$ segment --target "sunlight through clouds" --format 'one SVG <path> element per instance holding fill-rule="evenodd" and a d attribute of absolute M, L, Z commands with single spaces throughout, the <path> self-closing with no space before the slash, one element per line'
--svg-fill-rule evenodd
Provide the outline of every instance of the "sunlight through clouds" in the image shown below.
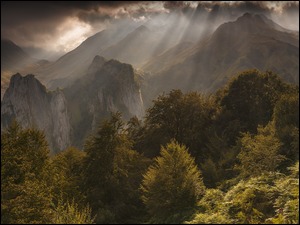
<path fill-rule="evenodd" d="M 70 18 L 58 28 L 59 33 L 61 33 L 61 35 L 56 42 L 53 43 L 53 47 L 58 51 L 62 51 L 66 52 L 70 51 L 75 48 L 79 45 L 88 37 L 91 30 L 92 29 L 90 25 L 86 23 L 80 21 L 76 18 Z"/>

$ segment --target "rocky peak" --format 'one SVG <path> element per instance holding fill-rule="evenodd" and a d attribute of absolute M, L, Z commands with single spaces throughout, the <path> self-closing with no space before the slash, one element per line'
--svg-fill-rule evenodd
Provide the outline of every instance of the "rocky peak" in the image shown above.
<path fill-rule="evenodd" d="M 92 63 L 91 66 L 95 64 L 97 65 L 101 64 L 102 65 L 106 62 L 108 61 L 103 57 L 98 55 L 97 54 L 94 58 Z"/>
<path fill-rule="evenodd" d="M 95 63 L 95 64 L 91 66 L 90 72 L 88 78 L 81 82 L 84 82 L 88 80 L 90 80 L 87 82 L 93 82 L 92 86 L 96 85 L 95 86 L 95 88 L 106 86 L 111 86 L 115 87 L 118 86 L 121 88 L 132 85 L 136 85 L 135 74 L 133 67 L 130 64 L 122 63 L 120 61 L 113 59 L 110 60 L 101 65 L 103 61 L 100 59 L 101 60 L 100 64 Z"/>
<path fill-rule="evenodd" d="M 63 149 L 69 145 L 70 128 L 68 114 L 66 108 L 66 103 L 62 92 L 58 90 L 50 93 L 46 90 L 45 86 L 31 74 L 23 77 L 19 74 L 16 74 L 11 77 L 10 84 L 4 95 L 3 100 L 1 103 L 1 129 L 7 127 L 14 118 L 25 128 L 34 127 L 40 130 L 44 131 L 51 150 L 55 152 Z"/>
<path fill-rule="evenodd" d="M 89 65 L 88 74 L 92 74 L 99 70 L 107 61 L 104 57 L 97 55 L 96 55 L 93 60 L 90 66 Z"/>
<path fill-rule="evenodd" d="M 242 29 L 240 30 L 247 30 L 252 32 L 259 31 L 267 29 L 271 29 L 273 28 L 273 24 L 271 27 L 270 24 L 269 19 L 263 15 L 259 14 L 245 13 L 243 15 L 238 18 L 235 22 L 235 25 Z M 274 24 L 275 24 L 273 21 L 271 22 Z"/>
<path fill-rule="evenodd" d="M 28 89 L 34 89 L 38 88 L 38 90 L 46 92 L 46 87 L 38 80 L 37 80 L 33 74 L 29 74 L 23 77 L 18 73 L 14 75 L 13 75 L 10 80 L 10 85 L 8 86 L 13 87 L 17 86 L 20 87 L 28 87 Z"/>
<path fill-rule="evenodd" d="M 223 44 L 228 47 L 230 41 L 233 45 L 241 42 L 245 42 L 245 40 L 251 40 L 254 35 L 264 36 L 268 36 L 274 31 L 275 31 L 273 27 L 269 24 L 265 22 L 266 20 L 262 16 L 257 14 L 245 13 L 234 21 L 225 23 L 219 26 L 212 36 L 212 41 L 220 45 Z M 229 42 L 226 45 L 225 42 Z"/>
<path fill-rule="evenodd" d="M 118 60 L 112 59 L 111 59 L 103 65 L 103 69 L 104 73 L 108 75 L 112 78 L 120 79 L 121 80 L 125 80 L 134 81 L 134 70 L 132 66 L 132 65 L 124 63 L 119 62 Z"/>

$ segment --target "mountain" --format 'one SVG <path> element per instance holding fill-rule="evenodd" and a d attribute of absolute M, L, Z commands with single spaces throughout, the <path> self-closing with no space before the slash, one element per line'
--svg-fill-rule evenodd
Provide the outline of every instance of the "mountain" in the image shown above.
<path fill-rule="evenodd" d="M 145 26 L 143 24 L 130 33 L 124 38 L 114 45 L 113 45 L 98 54 L 100 54 L 107 58 L 111 58 L 119 60 L 123 62 L 131 64 L 136 67 L 140 67 L 152 57 L 154 57 L 171 47 L 177 42 L 171 38 L 169 38 L 167 42 L 163 43 L 163 41 L 161 41 L 165 35 L 165 31 L 161 29 L 153 29 L 151 30 Z"/>
<path fill-rule="evenodd" d="M 117 43 L 104 50 L 101 54 L 102 55 L 107 58 L 113 58 L 121 61 L 126 63 L 130 63 L 136 65 L 138 65 L 145 61 L 149 56 L 149 54 L 151 54 L 149 50 L 149 45 L 146 44 L 149 43 L 153 43 L 154 41 L 154 37 L 150 34 L 152 33 L 148 28 L 143 25 L 142 25 L 136 29 L 132 32 L 130 33 L 124 38 Z"/>
<path fill-rule="evenodd" d="M 23 51 L 23 49 L 11 41 L 10 40 L 2 39 L 1 42 L 1 72 L 4 71 L 14 71 L 20 67 L 31 61 L 31 59 L 29 55 Z"/>
<path fill-rule="evenodd" d="M 100 55 L 108 59 L 115 59 L 136 66 L 140 66 L 146 62 L 151 58 L 161 53 L 169 48 L 176 43 L 177 38 L 173 38 L 166 41 L 159 41 L 166 36 L 164 29 L 159 29 L 149 30 L 146 26 L 142 25 L 130 31 L 124 27 L 121 29 L 112 29 L 104 30 L 86 39 L 83 43 L 73 50 L 64 55 L 55 62 L 29 72 L 36 74 L 39 79 L 45 83 L 48 88 L 53 89 L 57 87 L 66 87 L 73 83 L 77 79 L 84 76 L 87 72 L 89 66 L 95 56 Z"/>
<path fill-rule="evenodd" d="M 190 48 L 194 47 L 194 44 L 191 42 L 182 42 L 165 51 L 158 55 L 151 58 L 147 63 L 143 65 L 141 69 L 148 71 L 152 73 L 156 73 L 167 70 L 168 69 L 174 65 L 175 65 L 182 62 L 185 58 L 185 52 L 189 52 Z"/>
<path fill-rule="evenodd" d="M 285 29 L 266 17 L 260 15 L 247 13 L 233 21 L 224 23 L 209 35 L 200 41 L 192 42 L 184 40 L 177 42 L 180 38 L 175 38 L 167 44 L 166 39 L 170 31 L 164 32 L 160 29 L 149 28 L 142 26 L 129 30 L 118 31 L 113 29 L 102 31 L 84 41 L 82 44 L 53 63 L 46 61 L 39 61 L 36 78 L 32 74 L 23 77 L 19 74 L 14 75 L 10 80 L 9 87 L 4 95 L 1 110 L 1 129 L 5 128 L 14 117 L 25 127 L 34 126 L 44 131 L 53 151 L 58 151 L 70 145 L 82 147 L 83 141 L 102 119 L 110 115 L 110 111 L 120 111 L 126 120 L 136 115 L 140 119 L 144 114 L 144 109 L 149 106 L 151 100 L 161 93 L 174 89 L 180 89 L 184 91 L 198 90 L 204 92 L 212 92 L 223 86 L 232 76 L 246 69 L 270 70 L 277 73 L 286 81 L 299 84 L 299 33 Z M 21 58 L 27 57 L 16 46 L 11 45 Z M 137 65 L 143 65 L 142 69 L 135 69 L 127 62 L 133 62 Z M 121 62 L 116 59 L 121 59 L 128 63 Z M 10 51 L 6 49 L 3 54 Z M 62 90 L 56 88 L 62 86 Z M 48 89 L 42 83 L 46 85 Z"/>
<path fill-rule="evenodd" d="M 84 140 L 89 133 L 94 130 L 102 119 L 109 116 L 111 112 L 120 111 L 126 120 L 134 116 L 141 118 L 144 114 L 144 106 L 137 74 L 131 65 L 120 62 L 116 60 L 107 60 L 101 56 L 96 56 L 88 68 L 87 74 L 83 77 L 77 80 L 69 87 L 61 90 L 47 91 L 46 87 L 33 75 L 28 75 L 23 78 L 20 74 L 16 74 L 11 77 L 9 86 L 4 95 L 1 105 L 1 130 L 6 127 L 15 119 L 24 127 L 35 127 L 45 132 L 46 137 L 52 152 L 57 152 L 62 150 L 71 145 L 82 147 Z"/>
<path fill-rule="evenodd" d="M 40 83 L 33 75 L 28 75 L 23 78 L 20 74 L 16 74 L 11 77 L 9 86 L 4 95 L 3 100 L 1 103 L 1 130 L 7 126 L 12 122 L 12 119 L 16 119 L 23 127 L 35 127 L 45 132 L 46 138 L 53 153 L 64 149 L 70 145 L 70 134 L 71 130 L 65 98 L 63 92 L 59 90 L 52 92 L 47 92 L 45 86 Z"/>
<path fill-rule="evenodd" d="M 99 122 L 104 118 L 110 115 L 110 111 L 120 111 L 126 120 L 133 116 L 141 118 L 144 113 L 144 107 L 137 75 L 131 65 L 120 62 L 116 60 L 107 60 L 101 56 L 96 56 L 89 68 L 87 75 L 78 80 L 72 85 L 64 90 L 65 95 L 68 102 L 68 107 L 70 114 L 70 118 L 74 133 L 73 138 L 73 143 L 77 146 L 82 146 L 82 141 L 91 131 L 95 129 Z"/>
<path fill-rule="evenodd" d="M 16 73 L 25 66 L 33 61 L 33 59 L 20 47 L 10 40 L 5 39 L 1 39 L 1 100 L 3 96 L 5 91 L 9 84 L 10 77 L 15 73 Z"/>
<path fill-rule="evenodd" d="M 121 39 L 129 32 L 125 29 L 108 29 L 97 33 L 94 35 L 88 38 L 78 46 L 78 47 L 62 56 L 56 61 L 48 65 L 39 67 L 40 68 L 31 72 L 35 74 L 45 83 L 48 88 L 54 89 L 57 87 L 65 87 L 69 85 L 77 79 L 85 75 L 94 57 L 99 54 L 102 50 L 110 46 Z"/>
<path fill-rule="evenodd" d="M 230 77 L 243 70 L 255 68 L 261 70 L 271 70 L 279 74 L 286 81 L 299 84 L 299 37 L 292 32 L 288 32 L 270 20 L 260 15 L 246 13 L 235 21 L 225 23 L 218 27 L 214 33 L 209 37 L 188 50 L 180 62 L 163 71 L 159 71 L 149 79 L 149 87 L 154 87 L 154 96 L 158 93 L 176 88 L 188 91 L 190 90 L 213 91 L 225 84 Z"/>

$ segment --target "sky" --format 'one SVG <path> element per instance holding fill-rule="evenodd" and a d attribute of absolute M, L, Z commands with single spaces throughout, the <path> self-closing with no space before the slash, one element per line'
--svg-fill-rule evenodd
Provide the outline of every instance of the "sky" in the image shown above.
<path fill-rule="evenodd" d="M 221 14 L 233 16 L 237 16 L 243 12 L 262 13 L 266 15 L 282 26 L 286 28 L 299 31 L 299 1 L 283 2 L 260 2 L 226 1 L 216 2 L 212 1 L 190 2 L 186 1 L 182 2 L 173 2 L 163 1 L 159 2 L 139 1 L 46 1 L 1 1 L 1 38 L 10 39 L 18 45 L 27 50 L 33 52 L 39 52 L 58 53 L 63 54 L 75 48 L 87 38 L 92 35 L 102 30 L 107 29 L 118 24 L 134 23 L 141 24 L 159 17 L 161 15 L 166 15 L 170 14 L 183 15 L 193 12 L 214 14 Z"/>

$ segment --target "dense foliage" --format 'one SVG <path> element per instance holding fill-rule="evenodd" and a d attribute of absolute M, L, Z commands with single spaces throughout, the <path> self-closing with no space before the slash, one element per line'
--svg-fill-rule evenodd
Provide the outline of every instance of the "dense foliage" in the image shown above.
<path fill-rule="evenodd" d="M 158 223 L 178 223 L 182 221 L 193 212 L 197 202 L 202 197 L 205 188 L 201 178 L 201 175 L 193 159 L 188 152 L 185 146 L 181 146 L 174 141 L 166 145 L 166 147 L 162 147 L 160 154 L 161 156 L 156 158 L 154 164 L 150 166 L 144 177 L 141 188 L 143 193 L 142 198 L 151 217 L 151 222 Z"/>
<path fill-rule="evenodd" d="M 1 132 L 1 223 L 134 223 L 185 223 L 189 224 L 208 223 L 282 223 L 295 224 L 299 223 L 299 94 L 298 87 L 285 83 L 275 74 L 271 72 L 262 73 L 255 70 L 243 72 L 231 80 L 225 87 L 214 94 L 206 95 L 195 92 L 184 93 L 179 90 L 173 90 L 167 94 L 163 94 L 153 101 L 153 105 L 148 109 L 144 121 L 133 117 L 125 124 L 120 113 L 112 113 L 110 118 L 99 123 L 98 128 L 86 139 L 83 150 L 70 147 L 56 155 L 50 156 L 44 134 L 34 128 L 23 129 L 15 122 Z"/>

